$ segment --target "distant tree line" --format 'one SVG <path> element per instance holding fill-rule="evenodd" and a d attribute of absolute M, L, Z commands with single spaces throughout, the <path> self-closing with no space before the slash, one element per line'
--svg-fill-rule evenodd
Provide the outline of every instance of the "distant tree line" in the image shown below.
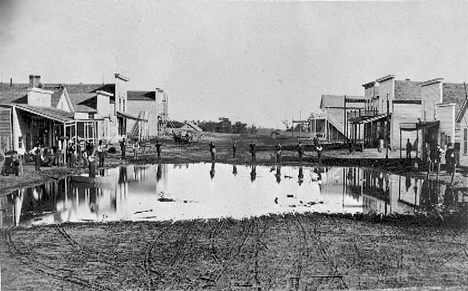
<path fill-rule="evenodd" d="M 248 126 L 247 124 L 239 121 L 233 122 L 228 118 L 221 117 L 218 121 L 188 121 L 184 122 L 176 121 L 171 121 L 173 126 L 176 128 L 180 128 L 182 126 L 186 123 L 191 122 L 195 124 L 199 127 L 206 132 L 226 133 L 241 134 L 257 134 L 260 130 L 254 125 Z"/>

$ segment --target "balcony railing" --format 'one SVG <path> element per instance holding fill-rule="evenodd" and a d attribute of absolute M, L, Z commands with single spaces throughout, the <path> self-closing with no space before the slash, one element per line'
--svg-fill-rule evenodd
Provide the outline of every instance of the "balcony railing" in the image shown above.
<path fill-rule="evenodd" d="M 348 115 L 348 119 L 350 119 L 362 117 L 373 117 L 379 115 L 379 113 L 378 108 L 369 108 L 367 109 L 363 109 L 355 110 L 348 112 L 347 117 Z"/>

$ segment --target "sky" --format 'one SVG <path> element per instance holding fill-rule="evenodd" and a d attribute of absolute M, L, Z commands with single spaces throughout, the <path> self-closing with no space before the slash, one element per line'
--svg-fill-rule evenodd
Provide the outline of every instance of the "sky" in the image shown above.
<path fill-rule="evenodd" d="M 321 94 L 364 95 L 363 84 L 393 73 L 400 80 L 408 79 L 422 81 L 441 77 L 448 82 L 468 82 L 468 1 L 365 1 L 325 2 L 303 1 L 109 1 L 68 1 L 0 1 L 0 82 L 27 83 L 29 74 L 41 74 L 43 83 L 91 83 L 112 82 L 114 72 L 130 77 L 129 88 L 136 90 L 164 89 L 169 94 L 169 117 L 173 120 L 215 120 L 224 117 L 264 127 L 283 128 L 282 120 L 304 118 L 319 110 Z"/>

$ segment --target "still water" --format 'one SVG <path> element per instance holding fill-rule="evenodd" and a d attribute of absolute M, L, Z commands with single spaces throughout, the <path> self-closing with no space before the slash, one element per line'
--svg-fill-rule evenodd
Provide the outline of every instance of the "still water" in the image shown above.
<path fill-rule="evenodd" d="M 1 217 L 0 226 L 47 224 L 70 222 L 85 222 L 132 221 L 151 220 L 155 221 L 229 217 L 240 218 L 267 214 L 315 212 L 334 213 L 376 213 L 387 215 L 392 213 L 407 214 L 435 212 L 445 214 L 466 208 L 468 201 L 468 194 L 433 181 L 389 174 L 361 168 L 292 166 L 273 167 L 199 163 L 182 165 L 165 165 L 127 166 L 101 171 L 102 181 L 97 183 L 77 183 L 71 178 L 56 181 L 34 187 L 20 189 L 0 198 Z"/>

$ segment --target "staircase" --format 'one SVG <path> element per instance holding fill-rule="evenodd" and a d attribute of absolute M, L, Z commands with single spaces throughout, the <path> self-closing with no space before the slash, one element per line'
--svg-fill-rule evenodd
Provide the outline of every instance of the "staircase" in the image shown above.
<path fill-rule="evenodd" d="M 141 121 L 136 121 L 133 125 L 133 126 L 130 132 L 131 136 L 138 137 L 140 136 L 140 127 L 139 125 Z M 137 118 L 146 119 L 146 111 L 140 111 Z M 144 134 L 144 132 L 141 133 Z"/>

